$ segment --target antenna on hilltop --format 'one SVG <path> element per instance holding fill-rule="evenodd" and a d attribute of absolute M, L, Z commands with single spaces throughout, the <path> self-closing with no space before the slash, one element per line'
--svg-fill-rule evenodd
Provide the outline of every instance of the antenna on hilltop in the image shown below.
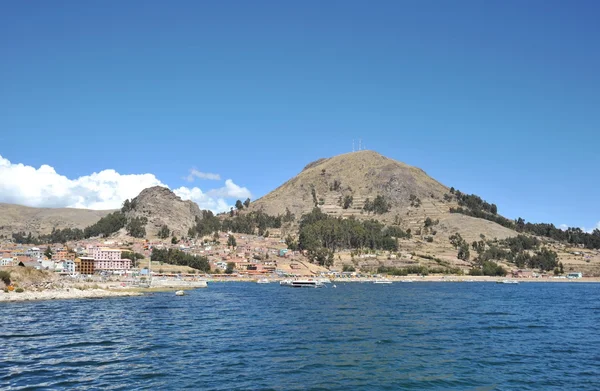
<path fill-rule="evenodd" d="M 359 147 L 358 149 L 360 152 L 361 148 L 361 140 L 359 137 Z"/>
<path fill-rule="evenodd" d="M 354 139 L 352 139 L 352 152 L 355 152 L 355 146 Z"/>

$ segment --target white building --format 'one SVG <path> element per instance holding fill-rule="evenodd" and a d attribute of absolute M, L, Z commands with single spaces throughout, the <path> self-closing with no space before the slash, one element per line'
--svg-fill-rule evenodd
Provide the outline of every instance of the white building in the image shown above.
<path fill-rule="evenodd" d="M 2 267 L 13 266 L 15 263 L 13 258 L 0 258 L 0 267 Z"/>
<path fill-rule="evenodd" d="M 39 259 L 43 258 L 43 253 L 39 248 L 35 247 L 29 249 L 25 252 L 25 256 L 27 256 L 33 259 Z"/>
<path fill-rule="evenodd" d="M 75 274 L 75 262 L 72 260 L 66 260 L 62 262 L 62 266 L 63 272 L 65 272 L 71 274 Z"/>

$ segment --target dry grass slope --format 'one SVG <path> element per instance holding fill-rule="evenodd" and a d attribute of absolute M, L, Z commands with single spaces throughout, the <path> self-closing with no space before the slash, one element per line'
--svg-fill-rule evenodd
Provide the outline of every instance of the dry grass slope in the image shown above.
<path fill-rule="evenodd" d="M 84 228 L 98 221 L 99 219 L 112 212 L 112 210 L 95 210 L 68 208 L 36 208 L 18 205 L 0 203 L 0 234 L 9 235 L 15 232 L 30 232 L 34 235 L 50 233 L 53 228 L 61 229 L 66 228 Z"/>

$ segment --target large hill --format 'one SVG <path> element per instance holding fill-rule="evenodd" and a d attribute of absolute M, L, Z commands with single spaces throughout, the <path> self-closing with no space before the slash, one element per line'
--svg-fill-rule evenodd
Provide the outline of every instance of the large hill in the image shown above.
<path fill-rule="evenodd" d="M 113 211 L 110 210 L 95 210 L 68 208 L 37 208 L 11 204 L 0 203 L 0 233 L 9 236 L 15 232 L 30 232 L 35 236 L 41 234 L 47 234 L 51 232 L 53 228 L 61 229 L 66 228 L 78 228 L 82 229 L 98 221 L 98 220 Z"/>
<path fill-rule="evenodd" d="M 261 210 L 271 215 L 285 214 L 287 209 L 298 217 L 314 208 L 316 203 L 323 212 L 333 216 L 364 218 L 375 218 L 388 224 L 396 223 L 415 232 L 421 228 L 428 217 L 434 221 L 439 220 L 438 231 L 445 233 L 460 232 L 467 240 L 478 240 L 480 234 L 500 239 L 516 235 L 514 231 L 489 221 L 459 214 L 450 213 L 450 208 L 458 205 L 455 197 L 450 197 L 450 189 L 426 174 L 423 170 L 383 156 L 375 152 L 366 150 L 318 160 L 309 164 L 295 177 L 286 182 L 275 190 L 252 203 L 249 210 Z M 363 208 L 368 201 L 372 201 L 379 195 L 389 204 L 389 212 L 378 214 L 365 212 Z M 344 209 L 344 198 L 351 196 L 353 202 Z"/>
<path fill-rule="evenodd" d="M 197 204 L 192 201 L 184 201 L 169 189 L 164 187 L 157 186 L 145 189 L 137 196 L 131 200 L 125 214 L 128 220 L 135 218 L 144 218 L 148 221 L 145 225 L 146 233 L 147 237 L 156 237 L 160 229 L 164 224 L 168 227 L 172 234 L 179 237 L 187 235 L 189 229 L 194 226 L 196 217 L 202 218 L 202 214 L 200 209 Z"/>

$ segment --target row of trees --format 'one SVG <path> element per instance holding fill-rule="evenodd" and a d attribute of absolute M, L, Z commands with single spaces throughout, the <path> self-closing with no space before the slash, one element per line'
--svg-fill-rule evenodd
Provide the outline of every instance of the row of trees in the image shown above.
<path fill-rule="evenodd" d="M 590 233 L 586 232 L 579 228 L 570 227 L 565 230 L 558 228 L 552 224 L 546 223 L 533 223 L 527 222 L 522 218 L 518 218 L 513 221 L 497 214 L 497 205 L 488 203 L 475 194 L 464 194 L 457 190 L 451 187 L 450 192 L 458 201 L 459 207 L 455 208 L 450 208 L 450 213 L 459 213 L 495 222 L 505 227 L 524 233 L 545 237 L 575 245 L 582 245 L 586 248 L 591 249 L 600 249 L 600 229 L 596 229 Z M 452 196 L 445 196 L 445 200 L 451 200 Z"/>
<path fill-rule="evenodd" d="M 560 266 L 557 253 L 545 247 L 541 247 L 541 242 L 536 238 L 523 235 L 518 236 L 505 239 L 498 242 L 484 241 L 483 238 L 479 241 L 474 241 L 471 245 L 472 249 L 477 252 L 477 256 L 473 261 L 482 268 L 488 262 L 503 260 L 513 263 L 520 268 L 527 267 L 544 271 L 549 271 Z"/>
<path fill-rule="evenodd" d="M 248 234 L 254 234 L 265 235 L 269 228 L 280 228 L 284 220 L 291 221 L 295 218 L 288 209 L 285 215 L 272 216 L 260 211 L 256 211 L 245 214 L 227 218 L 222 220 L 209 211 L 202 211 L 202 218 L 196 218 L 196 225 L 188 231 L 188 237 L 206 236 L 219 231 L 227 231 Z"/>
<path fill-rule="evenodd" d="M 175 265 L 186 266 L 206 272 L 210 272 L 210 266 L 208 258 L 201 256 L 191 255 L 180 250 L 169 248 L 171 249 L 153 249 L 151 257 L 151 262 L 160 262 Z"/>
<path fill-rule="evenodd" d="M 360 221 L 353 218 L 346 219 L 330 217 L 318 208 L 314 208 L 310 213 L 303 215 L 300 221 L 299 236 L 298 243 L 290 235 L 285 239 L 289 249 L 307 250 L 310 261 L 326 266 L 333 265 L 333 257 L 335 252 L 344 249 L 355 249 L 368 248 L 374 250 L 381 250 L 398 251 L 397 238 L 409 237 L 410 233 L 405 232 L 398 227 L 386 227 L 381 223 L 375 220 Z"/>
<path fill-rule="evenodd" d="M 236 209 L 238 210 L 242 210 L 245 208 L 243 207 L 248 208 L 249 206 L 251 201 L 250 198 L 247 198 L 243 203 L 241 200 L 237 200 L 235 204 Z"/>

